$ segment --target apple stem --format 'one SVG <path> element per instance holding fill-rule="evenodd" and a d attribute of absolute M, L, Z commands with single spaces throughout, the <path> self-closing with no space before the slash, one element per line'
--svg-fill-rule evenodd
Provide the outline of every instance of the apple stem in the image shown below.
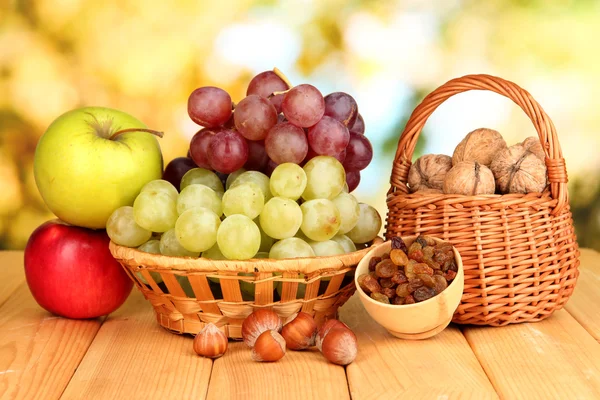
<path fill-rule="evenodd" d="M 288 86 L 291 89 L 293 86 L 285 74 L 280 70 L 276 67 L 274 67 L 273 72 L 285 82 Z"/>
<path fill-rule="evenodd" d="M 116 132 L 110 136 L 109 140 L 113 140 L 118 136 L 124 133 L 131 132 L 145 132 L 150 133 L 158 137 L 162 138 L 164 135 L 164 133 L 159 131 L 149 129 L 137 128 L 127 128 L 129 129 L 124 129 Z"/>

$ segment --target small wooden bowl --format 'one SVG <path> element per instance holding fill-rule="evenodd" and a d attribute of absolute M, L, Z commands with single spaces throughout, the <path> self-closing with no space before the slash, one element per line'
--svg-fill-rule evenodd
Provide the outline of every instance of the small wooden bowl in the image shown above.
<path fill-rule="evenodd" d="M 404 339 L 425 339 L 433 336 L 440 332 L 448 326 L 461 300 L 464 286 L 464 273 L 462 260 L 456 248 L 453 249 L 458 269 L 456 277 L 452 282 L 443 292 L 432 298 L 419 303 L 404 305 L 389 305 L 374 300 L 361 289 L 357 281 L 359 276 L 368 272 L 369 261 L 373 257 L 377 257 L 391 250 L 391 241 L 386 241 L 370 250 L 358 265 L 355 275 L 355 282 L 360 299 L 369 315 L 378 323 L 394 336 Z M 417 236 L 402 237 L 407 246 L 411 245 Z M 434 238 L 437 243 L 444 241 Z"/>

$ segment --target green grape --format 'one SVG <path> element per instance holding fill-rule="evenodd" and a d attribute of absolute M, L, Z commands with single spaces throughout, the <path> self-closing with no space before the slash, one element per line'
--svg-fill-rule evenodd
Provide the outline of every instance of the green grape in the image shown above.
<path fill-rule="evenodd" d="M 321 242 L 313 241 L 309 242 L 309 244 L 313 250 L 316 256 L 322 257 L 323 256 L 329 256 L 345 254 L 345 252 L 343 248 L 340 244 L 335 241 L 331 240 L 327 240 L 325 241 L 319 241 Z"/>
<path fill-rule="evenodd" d="M 154 254 L 160 254 L 160 241 L 155 239 L 151 239 L 139 246 L 137 249 L 144 252 Z M 150 274 L 153 280 L 158 284 L 163 281 L 162 276 L 156 272 L 150 271 Z M 144 284 L 148 284 L 148 282 L 144 276 L 140 272 L 136 272 L 136 274 Z"/>
<path fill-rule="evenodd" d="M 382 220 L 377 210 L 368 204 L 359 203 L 360 209 L 360 217 L 355 227 L 346 234 L 354 243 L 358 243 L 360 244 L 369 242 L 376 238 L 382 226 Z"/>
<path fill-rule="evenodd" d="M 210 249 L 216 242 L 217 231 L 221 223 L 219 216 L 207 208 L 200 207 L 196 207 L 186 211 L 179 216 L 175 226 L 175 231 L 178 241 L 186 250 L 194 252 L 201 252 Z"/>
<path fill-rule="evenodd" d="M 342 188 L 342 192 L 349 193 L 349 188 L 347 183 L 344 183 L 344 187 Z"/>
<path fill-rule="evenodd" d="M 214 244 L 211 248 L 207 250 L 202 253 L 202 257 L 204 258 L 216 260 L 225 260 L 227 259 L 222 253 L 219 248 L 218 244 Z M 218 279 L 215 280 L 218 281 Z"/>
<path fill-rule="evenodd" d="M 355 197 L 351 194 L 346 193 L 342 191 L 337 197 L 332 200 L 340 212 L 341 222 L 338 233 L 340 234 L 344 234 L 348 232 L 355 226 L 358 221 L 360 214 L 360 209 L 359 204 Z"/>
<path fill-rule="evenodd" d="M 177 189 L 169 182 L 165 180 L 160 179 L 158 180 L 154 180 L 149 182 L 143 186 L 140 192 L 165 192 L 176 201 L 179 194 Z"/>
<path fill-rule="evenodd" d="M 187 250 L 180 244 L 178 240 L 174 229 L 170 229 L 162 235 L 160 242 L 160 250 L 161 254 L 168 256 L 190 257 L 197 258 L 200 253 L 198 252 L 192 252 Z"/>
<path fill-rule="evenodd" d="M 269 253 L 269 258 L 276 259 L 305 258 L 303 257 L 314 257 L 315 253 L 310 245 L 302 239 L 293 237 L 285 239 L 279 241 L 274 244 Z"/>
<path fill-rule="evenodd" d="M 270 190 L 270 181 L 268 176 L 260 172 L 256 171 L 246 171 L 238 176 L 232 183 L 229 189 L 233 188 L 239 185 L 250 182 L 257 184 L 263 192 L 264 197 L 264 201 L 266 202 L 273 197 Z"/>
<path fill-rule="evenodd" d="M 252 258 L 258 251 L 260 247 L 260 231 L 256 224 L 251 219 L 244 215 L 236 214 L 226 218 L 220 225 L 217 235 L 217 242 L 222 254 L 229 259 L 243 260 Z"/>
<path fill-rule="evenodd" d="M 196 207 L 203 207 L 212 211 L 220 217 L 223 214 L 222 209 L 222 203 L 221 199 L 214 190 L 204 185 L 198 184 L 191 184 L 184 188 L 181 192 L 177 200 L 177 213 L 180 215 L 187 210 Z"/>
<path fill-rule="evenodd" d="M 302 196 L 307 184 L 307 179 L 306 174 L 302 168 L 296 164 L 290 163 L 284 163 L 277 166 L 272 172 L 270 182 L 270 187 L 271 193 L 275 196 L 287 198 L 294 200 L 298 200 Z"/>
<path fill-rule="evenodd" d="M 345 253 L 349 253 L 353 252 L 357 250 L 355 245 L 353 241 L 347 236 L 343 234 L 339 234 L 330 239 L 340 244 L 344 250 Z"/>
<path fill-rule="evenodd" d="M 307 284 L 302 283 L 298 283 L 296 294 L 296 298 L 299 299 L 304 298 Z M 274 282 L 274 287 L 281 298 L 282 295 L 283 287 L 283 282 Z M 298 274 L 300 275 L 296 278 L 303 279 L 304 279 L 304 274 Z M 282 273 L 274 273 L 274 275 L 282 275 Z"/>
<path fill-rule="evenodd" d="M 308 238 L 314 241 L 324 241 L 332 238 L 338 231 L 341 223 L 340 212 L 331 200 L 323 199 L 316 199 L 304 202 L 301 206 L 303 216 L 301 229 Z"/>
<path fill-rule="evenodd" d="M 139 194 L 134 202 L 133 209 L 135 222 L 140 226 L 152 232 L 166 232 L 174 227 L 178 216 L 176 202 L 167 192 L 160 192 L 146 191 Z"/>
<path fill-rule="evenodd" d="M 239 280 L 240 288 L 241 291 L 244 298 L 244 300 L 252 300 L 254 299 L 255 291 L 255 285 L 254 283 L 242 280 Z M 254 276 L 254 273 L 238 273 L 238 276 Z"/>
<path fill-rule="evenodd" d="M 259 259 L 268 259 L 269 257 L 269 252 L 261 251 L 260 251 L 252 258 Z"/>
<path fill-rule="evenodd" d="M 307 200 L 318 199 L 334 199 L 342 190 L 346 181 L 346 176 L 345 171 L 341 163 L 335 158 L 327 156 L 317 156 L 308 161 L 304 167 L 307 178 L 307 185 L 302 195 L 303 199 Z"/>
<path fill-rule="evenodd" d="M 152 236 L 152 232 L 139 226 L 135 221 L 133 207 L 129 206 L 124 206 L 117 209 L 112 213 L 107 222 L 106 229 L 108 235 L 113 242 L 120 245 L 130 247 L 137 247 L 149 240 Z"/>
<path fill-rule="evenodd" d="M 212 189 L 216 192 L 224 192 L 223 185 L 219 177 L 213 172 L 209 170 L 202 168 L 194 168 L 185 173 L 181 180 L 180 186 L 180 190 L 182 190 L 186 187 L 192 184 L 202 184 Z"/>
<path fill-rule="evenodd" d="M 267 254 L 267 255 L 275 241 L 275 240 L 266 234 L 263 230 L 260 224 L 260 218 L 255 218 L 254 221 L 257 225 L 259 228 L 261 236 L 261 244 L 259 250 L 259 254 L 258 252 L 256 257 L 255 258 L 259 258 L 261 257 L 257 257 L 261 252 L 263 252 Z"/>
<path fill-rule="evenodd" d="M 252 219 L 256 218 L 262 212 L 264 205 L 264 196 L 262 191 L 258 185 L 252 182 L 246 182 L 246 183 L 234 186 L 225 192 L 222 202 L 224 215 L 229 216 L 239 214 L 244 215 Z"/>
<path fill-rule="evenodd" d="M 184 291 L 187 297 L 194 298 L 195 298 L 195 293 L 194 293 L 188 278 L 185 276 L 176 275 L 176 278 L 180 285 Z"/>
<path fill-rule="evenodd" d="M 266 203 L 260 216 L 260 224 L 265 233 L 269 236 L 276 239 L 284 239 L 292 237 L 296 234 L 302 223 L 302 211 L 300 207 L 295 201 L 279 197 L 274 197 Z"/>
<path fill-rule="evenodd" d="M 245 170 L 247 169 L 241 168 L 228 175 L 227 179 L 226 180 L 226 190 L 230 190 L 228 189 L 230 188 L 232 183 L 242 174 L 247 171 Z"/>

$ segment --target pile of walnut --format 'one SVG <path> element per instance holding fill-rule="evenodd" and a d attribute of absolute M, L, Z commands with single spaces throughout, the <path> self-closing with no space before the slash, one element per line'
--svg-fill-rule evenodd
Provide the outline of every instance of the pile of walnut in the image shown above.
<path fill-rule="evenodd" d="M 500 133 L 491 129 L 481 128 L 471 132 L 459 143 L 452 156 L 428 154 L 421 157 L 410 167 L 408 178 L 408 185 L 412 193 L 420 194 L 435 193 L 470 195 L 519 193 L 540 193 L 548 185 L 544 151 L 537 137 L 529 137 L 521 143 L 508 147 Z"/>
<path fill-rule="evenodd" d="M 251 348 L 251 357 L 254 361 L 267 362 L 273 362 L 283 358 L 286 352 L 286 348 L 292 350 L 305 350 L 315 345 L 327 360 L 337 365 L 349 365 L 357 356 L 357 338 L 350 328 L 339 320 L 332 319 L 325 322 L 318 328 L 312 316 L 304 312 L 299 312 L 293 316 L 284 324 L 280 318 L 274 311 L 267 309 L 258 309 L 248 316 L 242 323 L 242 337 L 245 344 Z M 211 358 L 218 358 L 226 352 L 228 345 L 227 337 L 214 323 L 210 323 L 195 336 L 193 344 L 194 350 L 198 355 Z"/>
<path fill-rule="evenodd" d="M 444 243 L 436 244 L 432 238 L 425 236 L 419 236 L 408 249 L 402 239 L 398 237 L 392 238 L 391 249 L 390 253 L 386 253 L 381 257 L 374 257 L 369 260 L 369 273 L 359 276 L 358 281 L 360 288 L 373 299 L 382 303 L 399 305 L 412 304 L 430 299 L 443 291 L 455 278 L 458 270 L 455 260 L 452 244 Z"/>

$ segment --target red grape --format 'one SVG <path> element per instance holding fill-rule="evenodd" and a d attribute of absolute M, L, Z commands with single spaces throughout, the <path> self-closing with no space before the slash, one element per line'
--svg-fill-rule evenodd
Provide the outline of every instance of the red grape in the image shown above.
<path fill-rule="evenodd" d="M 224 128 L 231 129 L 235 129 L 235 125 L 234 120 L 235 111 L 234 111 L 226 122 L 222 125 Z"/>
<path fill-rule="evenodd" d="M 288 91 L 284 96 L 282 107 L 283 113 L 288 121 L 299 127 L 310 127 L 316 124 L 323 117 L 325 110 L 325 105 L 323 97 L 320 91 L 312 85 L 306 84 L 301 84 Z"/>
<path fill-rule="evenodd" d="M 255 76 L 250 82 L 247 91 L 247 96 L 250 95 L 255 94 L 265 98 L 269 98 L 270 102 L 273 104 L 277 111 L 277 113 L 281 113 L 281 104 L 283 100 L 283 95 L 280 94 L 270 97 L 272 93 L 285 91 L 289 89 L 289 87 L 285 81 L 272 71 L 265 71 Z"/>
<path fill-rule="evenodd" d="M 358 107 L 356 102 L 353 97 L 346 93 L 342 92 L 335 92 L 328 95 L 324 98 L 325 106 L 325 115 L 335 119 L 347 126 L 352 126 L 356 120 L 358 111 Z"/>
<path fill-rule="evenodd" d="M 168 181 L 179 190 L 180 186 L 181 179 L 185 173 L 192 169 L 197 167 L 193 160 L 187 157 L 179 157 L 172 160 L 166 167 L 163 173 L 162 179 Z"/>
<path fill-rule="evenodd" d="M 373 151 L 372 146 L 368 139 L 363 135 L 352 132 L 350 134 L 350 141 L 348 145 L 346 158 L 343 164 L 346 171 L 360 171 L 367 167 L 373 157 Z"/>
<path fill-rule="evenodd" d="M 208 154 L 211 167 L 216 171 L 227 174 L 235 171 L 242 167 L 246 162 L 248 158 L 248 145 L 246 139 L 236 131 L 224 129 L 214 135 L 210 141 Z"/>
<path fill-rule="evenodd" d="M 267 153 L 266 153 L 264 141 L 248 141 L 248 146 L 249 152 L 247 161 L 244 165 L 244 169 L 249 170 L 262 171 L 266 167 L 269 160 Z"/>
<path fill-rule="evenodd" d="M 302 129 L 288 122 L 284 122 L 276 125 L 270 130 L 265 140 L 265 148 L 270 159 L 279 164 L 289 162 L 297 164 L 301 163 L 304 159 L 308 151 L 308 144 L 306 135 Z"/>
<path fill-rule="evenodd" d="M 358 171 L 354 171 L 350 172 L 346 172 L 346 182 L 348 186 L 348 191 L 351 192 L 355 190 L 359 184 L 361 179 L 360 172 Z"/>
<path fill-rule="evenodd" d="M 347 127 L 340 122 L 328 116 L 324 116 L 319 122 L 308 130 L 308 141 L 310 146 L 317 154 L 322 155 L 334 156 L 342 152 L 347 146 L 350 139 L 350 135 Z"/>
<path fill-rule="evenodd" d="M 215 130 L 207 129 L 205 128 L 196 133 L 192 138 L 190 142 L 190 150 L 189 152 L 190 156 L 198 167 L 209 169 L 211 168 L 208 156 L 208 152 L 209 146 L 213 136 L 215 135 Z"/>
<path fill-rule="evenodd" d="M 266 166 L 263 171 L 266 175 L 270 177 L 273 171 L 279 164 L 276 163 L 269 159 Z"/>
<path fill-rule="evenodd" d="M 230 117 L 232 112 L 232 103 L 230 95 L 222 89 L 210 86 L 206 86 L 194 90 L 191 94 L 188 100 L 188 113 L 191 119 L 196 123 L 202 126 L 210 128 L 225 124 Z"/>
<path fill-rule="evenodd" d="M 350 132 L 354 132 L 360 134 L 364 134 L 365 130 L 365 125 L 364 120 L 361 114 L 359 113 L 358 112 L 356 120 L 350 129 Z"/>
<path fill-rule="evenodd" d="M 319 155 L 312 149 L 309 147 L 307 155 L 303 161 L 301 165 L 305 165 L 309 160 Z M 340 153 L 332 157 L 336 158 L 340 163 L 343 163 L 346 157 L 346 149 L 345 149 Z"/>
<path fill-rule="evenodd" d="M 277 112 L 274 106 L 265 98 L 258 95 L 249 95 L 240 102 L 236 107 L 234 115 L 236 130 L 249 140 L 263 140 L 266 136 L 268 132 L 277 122 Z"/>

